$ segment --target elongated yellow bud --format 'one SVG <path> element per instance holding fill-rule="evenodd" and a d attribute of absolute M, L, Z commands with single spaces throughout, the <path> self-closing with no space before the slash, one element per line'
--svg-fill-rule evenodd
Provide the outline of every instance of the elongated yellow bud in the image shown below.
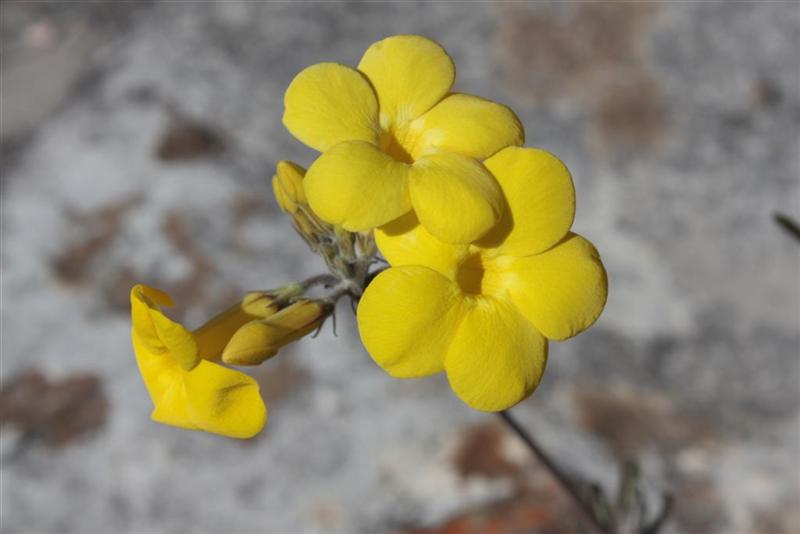
<path fill-rule="evenodd" d="M 314 331 L 332 311 L 333 307 L 330 302 L 307 299 L 300 299 L 291 305 L 268 318 L 252 320 L 237 330 L 230 339 L 223 352 L 222 358 L 225 363 L 236 365 L 257 365 L 272 357 L 284 346 Z"/>
<path fill-rule="evenodd" d="M 303 183 L 303 178 L 305 174 L 305 170 L 295 163 L 288 161 L 281 161 L 277 163 L 276 174 L 272 179 L 273 191 L 277 202 L 280 208 L 285 212 L 292 215 L 296 213 L 298 208 L 298 204 L 306 204 L 306 200 Z"/>
<path fill-rule="evenodd" d="M 198 357 L 202 359 L 218 360 L 228 342 L 239 328 L 251 321 L 270 317 L 279 311 L 281 300 L 299 294 L 301 290 L 300 284 L 291 284 L 282 288 L 272 291 L 260 292 L 251 292 L 245 295 L 242 300 L 214 317 L 192 332 L 198 346 Z"/>

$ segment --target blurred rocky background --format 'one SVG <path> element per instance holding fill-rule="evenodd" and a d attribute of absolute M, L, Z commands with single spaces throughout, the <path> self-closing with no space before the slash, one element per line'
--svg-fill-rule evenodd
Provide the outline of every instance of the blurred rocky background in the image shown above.
<path fill-rule="evenodd" d="M 246 290 L 273 287 L 323 270 L 271 199 L 269 179 L 278 158 L 309 164 L 313 156 L 281 126 L 283 90 L 299 69 L 322 60 L 356 64 L 368 44 L 394 33 L 421 33 L 442 42 L 459 66 L 457 88 L 509 104 L 527 127 L 527 143 L 556 152 L 574 172 L 579 206 L 575 229 L 595 242 L 610 273 L 610 299 L 596 327 L 573 341 L 555 344 L 541 389 L 513 412 L 561 462 L 613 488 L 622 459 L 637 459 L 652 492 L 670 490 L 676 498 L 667 533 L 800 533 L 800 244 L 772 220 L 774 211 L 800 218 L 800 8 L 796 2 L 394 2 L 7 2 L 0 3 L 2 179 L 2 391 L 0 395 L 3 533 L 36 533 L 577 532 L 575 513 L 559 488 L 493 416 L 470 411 L 451 394 L 443 377 L 414 381 L 393 381 L 374 365 L 359 343 L 349 309 L 339 311 L 338 338 L 328 328 L 255 371 L 270 407 L 270 424 L 259 438 L 245 443 L 154 425 L 129 343 L 128 291 L 138 281 L 164 288 L 176 298 L 175 317 L 193 326 Z"/>

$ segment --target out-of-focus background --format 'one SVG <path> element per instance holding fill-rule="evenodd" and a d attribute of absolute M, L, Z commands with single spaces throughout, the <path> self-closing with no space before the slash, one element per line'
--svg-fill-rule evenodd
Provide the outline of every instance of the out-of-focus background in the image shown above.
<path fill-rule="evenodd" d="M 195 326 L 246 290 L 273 287 L 324 270 L 273 204 L 269 179 L 279 158 L 309 164 L 314 155 L 286 132 L 281 123 L 283 91 L 297 71 L 320 60 L 356 64 L 367 45 L 390 34 L 421 33 L 442 42 L 458 64 L 457 89 L 507 103 L 527 126 L 527 144 L 556 152 L 573 171 L 578 194 L 576 229 L 597 244 L 610 274 L 610 298 L 600 322 L 576 340 L 554 344 L 541 389 L 512 411 L 561 462 L 614 488 L 619 460 L 638 459 L 651 491 L 671 490 L 677 499 L 667 533 L 800 533 L 800 244 L 772 220 L 775 210 L 800 218 L 798 145 L 800 118 L 800 8 L 796 2 L 470 3 L 454 2 L 4 2 L 0 5 L 2 122 L 2 382 L 0 398 L 3 533 L 260 532 L 576 532 L 575 511 L 546 473 L 492 416 L 470 411 L 451 394 L 444 378 L 393 381 L 372 362 L 361 346 L 348 308 L 339 310 L 338 338 L 327 328 L 255 371 L 270 408 L 270 423 L 261 437 L 246 443 L 161 426 L 149 421 L 150 405 L 130 348 L 128 292 L 140 281 L 168 290 L 179 302 L 173 316 Z"/>

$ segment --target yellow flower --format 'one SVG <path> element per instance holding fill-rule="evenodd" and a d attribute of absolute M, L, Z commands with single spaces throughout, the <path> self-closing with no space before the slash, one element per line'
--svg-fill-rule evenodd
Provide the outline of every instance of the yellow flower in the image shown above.
<path fill-rule="evenodd" d="M 546 364 L 548 339 L 562 340 L 580 333 L 598 319 L 607 298 L 607 277 L 597 251 L 587 240 L 570 232 L 575 210 L 574 188 L 568 170 L 556 157 L 538 149 L 511 147 L 502 150 L 484 162 L 500 183 L 507 203 L 503 219 L 482 240 L 470 245 L 444 244 L 418 224 L 412 213 L 376 232 L 377 245 L 392 267 L 378 275 L 365 291 L 358 308 L 358 324 L 363 343 L 375 361 L 392 376 L 407 378 L 425 376 L 446 370 L 451 387 L 462 400 L 475 409 L 493 411 L 507 409 L 530 395 L 539 383 Z"/>
<path fill-rule="evenodd" d="M 172 301 L 168 295 L 156 289 L 138 284 L 131 291 L 132 321 L 132 338 L 137 361 L 141 374 L 154 405 L 152 419 L 158 422 L 183 428 L 204 431 L 236 438 L 249 438 L 259 432 L 266 423 L 267 413 L 256 382 L 249 376 L 210 361 L 218 358 L 231 335 L 244 324 L 256 318 L 266 317 L 276 312 L 268 293 L 250 293 L 238 304 L 224 312 L 193 332 L 174 322 L 162 313 L 160 306 L 172 306 Z"/>
<path fill-rule="evenodd" d="M 355 69 L 336 63 L 323 63 L 311 66 L 297 75 L 286 90 L 283 122 L 294 136 L 323 154 L 309 168 L 305 178 L 305 191 L 311 208 L 324 220 L 353 232 L 369 230 L 387 223 L 413 210 L 421 223 L 430 233 L 447 242 L 467 243 L 482 236 L 492 228 L 502 214 L 502 194 L 494 178 L 479 161 L 510 145 L 522 145 L 524 136 L 522 126 L 510 108 L 475 96 L 450 92 L 455 76 L 454 63 L 441 46 L 426 38 L 413 35 L 401 35 L 387 38 L 370 46 Z"/>

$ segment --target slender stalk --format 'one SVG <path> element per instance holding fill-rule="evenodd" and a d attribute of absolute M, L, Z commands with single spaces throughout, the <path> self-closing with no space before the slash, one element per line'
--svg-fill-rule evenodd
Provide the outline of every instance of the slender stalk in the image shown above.
<path fill-rule="evenodd" d="M 782 213 L 777 212 L 773 214 L 775 222 L 781 226 L 784 230 L 795 238 L 795 239 L 800 240 L 800 225 L 793 219 L 787 215 Z"/>
<path fill-rule="evenodd" d="M 589 503 L 586 502 L 574 481 L 562 471 L 525 429 L 514 419 L 508 411 L 502 411 L 497 414 L 508 426 L 527 446 L 544 466 L 559 483 L 572 499 L 577 508 L 579 508 L 587 520 L 597 532 L 604 534 L 613 534 L 613 530 L 608 526 L 601 523 L 595 516 Z"/>
<path fill-rule="evenodd" d="M 306 291 L 313 287 L 318 285 L 332 286 L 340 281 L 335 275 L 325 273 L 319 275 L 313 276 L 301 282 L 304 291 Z"/>

